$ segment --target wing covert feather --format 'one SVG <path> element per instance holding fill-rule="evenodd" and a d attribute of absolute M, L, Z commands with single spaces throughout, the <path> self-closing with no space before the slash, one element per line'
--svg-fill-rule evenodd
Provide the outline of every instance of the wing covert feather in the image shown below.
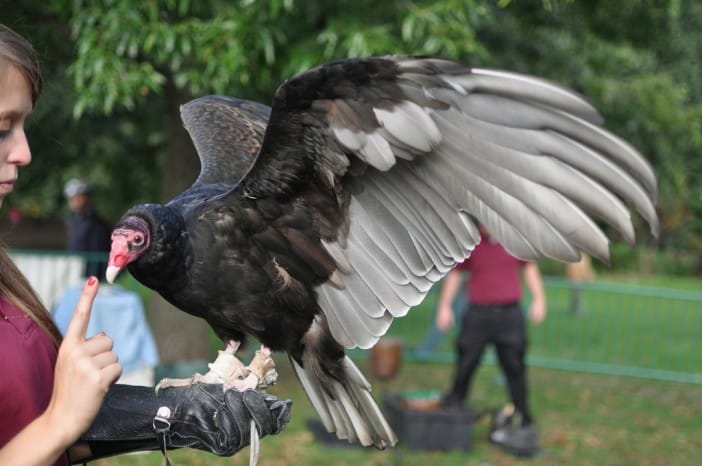
<path fill-rule="evenodd" d="M 193 187 L 221 184 L 235 186 L 251 168 L 258 153 L 270 113 L 270 107 L 255 102 L 214 95 L 209 95 L 195 99 L 181 106 L 180 111 L 182 121 L 192 140 L 201 162 L 201 171 Z"/>

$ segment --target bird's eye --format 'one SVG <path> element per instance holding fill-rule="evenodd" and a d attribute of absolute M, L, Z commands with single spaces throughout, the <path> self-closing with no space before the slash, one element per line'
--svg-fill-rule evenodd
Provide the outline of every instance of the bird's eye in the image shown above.
<path fill-rule="evenodd" d="M 141 235 L 136 235 L 133 240 L 133 244 L 136 246 L 141 246 L 144 242 L 144 237 Z"/>

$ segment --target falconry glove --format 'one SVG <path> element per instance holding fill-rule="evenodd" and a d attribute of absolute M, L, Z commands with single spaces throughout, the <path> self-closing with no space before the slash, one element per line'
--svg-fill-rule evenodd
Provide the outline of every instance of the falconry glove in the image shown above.
<path fill-rule="evenodd" d="M 89 430 L 81 437 L 81 441 L 88 442 L 93 456 L 82 462 L 133 451 L 162 450 L 167 465 L 171 465 L 165 451 L 180 448 L 194 448 L 207 451 L 219 456 L 230 456 L 251 443 L 252 447 L 252 462 L 256 462 L 258 438 L 280 432 L 289 421 L 292 401 L 280 400 L 273 396 L 251 390 L 241 392 L 234 390 L 224 391 L 222 384 L 196 384 L 188 386 L 167 388 L 155 392 L 153 387 L 118 385 L 111 387 L 98 414 Z"/>

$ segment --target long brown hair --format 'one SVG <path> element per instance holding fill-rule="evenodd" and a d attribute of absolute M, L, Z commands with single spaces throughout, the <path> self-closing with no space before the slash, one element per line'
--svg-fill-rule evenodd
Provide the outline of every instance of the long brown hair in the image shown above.
<path fill-rule="evenodd" d="M 0 296 L 18 307 L 39 325 L 51 338 L 57 347 L 61 340 L 61 335 L 49 313 L 36 294 L 27 280 L 10 258 L 7 253 L 3 244 L 0 244 Z M 0 24 L 0 73 L 6 66 L 13 66 L 24 76 L 31 89 L 32 104 L 35 104 L 41 93 L 43 83 L 37 54 L 29 42 L 4 25 Z"/>

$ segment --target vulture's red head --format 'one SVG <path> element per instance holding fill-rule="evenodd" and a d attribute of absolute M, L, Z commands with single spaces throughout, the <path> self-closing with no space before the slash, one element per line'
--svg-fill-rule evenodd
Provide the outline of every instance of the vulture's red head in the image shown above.
<path fill-rule="evenodd" d="M 109 283 L 113 283 L 115 279 L 122 269 L 142 256 L 149 248 L 151 241 L 150 229 L 148 224 L 143 218 L 135 216 L 128 216 L 123 219 L 112 232 L 111 239 L 112 242 L 111 247 L 106 274 L 106 278 Z"/>

